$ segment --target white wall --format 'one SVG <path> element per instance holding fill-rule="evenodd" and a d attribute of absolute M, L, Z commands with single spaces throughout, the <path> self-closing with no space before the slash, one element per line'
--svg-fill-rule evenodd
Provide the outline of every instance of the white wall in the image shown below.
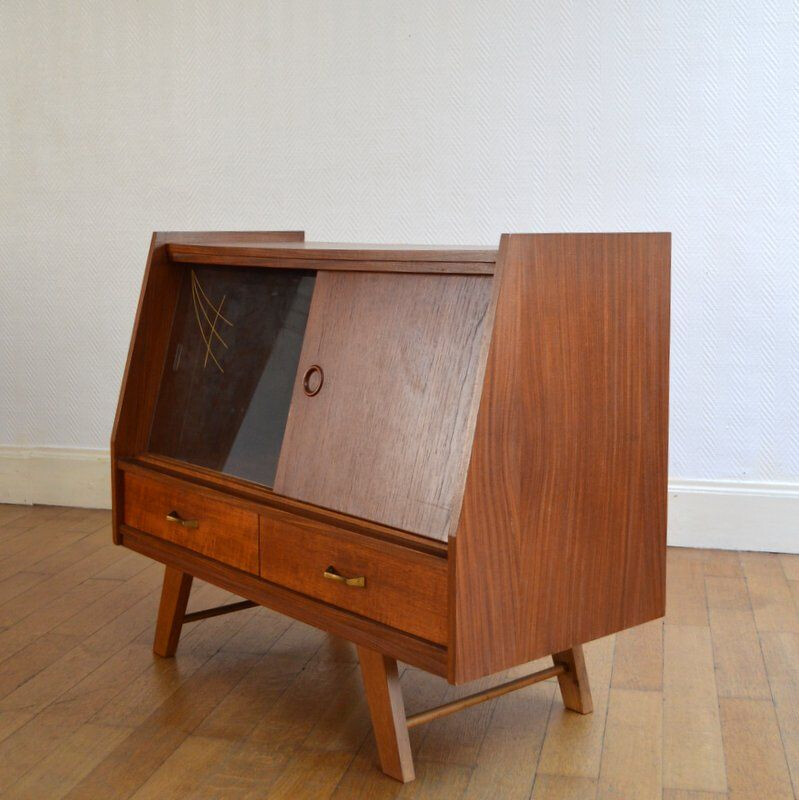
<path fill-rule="evenodd" d="M 305 228 L 311 239 L 494 244 L 502 231 L 669 230 L 673 232 L 673 321 L 670 474 L 679 483 L 797 493 L 797 24 L 794 3 L 745 0 L 586 2 L 375 2 L 39 2 L 3 0 L 0 14 L 0 446 L 106 448 L 150 234 L 153 229 Z"/>

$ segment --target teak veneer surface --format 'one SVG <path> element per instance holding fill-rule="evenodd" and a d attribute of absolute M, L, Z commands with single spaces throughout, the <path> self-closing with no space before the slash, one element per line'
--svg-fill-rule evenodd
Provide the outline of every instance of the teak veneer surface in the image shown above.
<path fill-rule="evenodd" d="M 210 497 L 198 492 L 192 488 L 128 473 L 124 479 L 124 520 L 127 525 L 208 556 L 236 568 L 255 574 L 259 573 L 259 519 L 256 513 Z M 181 519 L 196 521 L 197 527 L 188 528 L 165 517 L 174 511 Z"/>
<path fill-rule="evenodd" d="M 198 264 L 293 270 L 299 267 L 309 270 L 356 272 L 365 272 L 421 274 L 493 275 L 495 264 L 490 262 L 464 261 L 372 260 L 365 258 L 354 260 L 340 259 L 294 258 L 239 255 L 215 250 L 211 252 L 186 253 L 179 251 L 170 252 L 171 261 L 177 264 Z"/>
<path fill-rule="evenodd" d="M 444 541 L 454 528 L 463 488 L 485 356 L 486 314 L 492 290 L 492 278 L 481 276 L 428 275 L 322 272 L 317 277 L 300 360 L 299 375 L 312 365 L 320 365 L 325 378 L 319 393 L 308 398 L 299 379 L 295 385 L 274 487 L 276 493 Z"/>
<path fill-rule="evenodd" d="M 275 511 L 260 517 L 261 576 L 270 581 L 436 643 L 445 644 L 447 639 L 447 563 L 444 559 L 424 554 L 290 514 Z M 325 578 L 323 573 L 330 567 L 344 577 L 364 577 L 364 588 L 348 586 Z"/>
<path fill-rule="evenodd" d="M 195 255 L 247 256 L 267 258 L 281 258 L 331 260 L 471 262 L 495 263 L 498 250 L 488 248 L 456 246 L 362 244 L 282 241 L 278 244 L 273 237 L 260 243 L 228 240 L 223 242 L 208 241 L 202 243 L 178 242 L 167 245 L 171 257 Z"/>
<path fill-rule="evenodd" d="M 664 615 L 666 539 L 670 234 L 503 235 L 500 248 L 495 319 L 460 521 L 451 546 L 452 637 L 451 678 L 459 681 L 473 679 Z"/>

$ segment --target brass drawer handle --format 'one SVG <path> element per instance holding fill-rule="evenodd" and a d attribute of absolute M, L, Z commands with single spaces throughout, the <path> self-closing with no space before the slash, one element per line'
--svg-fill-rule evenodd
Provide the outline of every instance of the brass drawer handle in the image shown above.
<path fill-rule="evenodd" d="M 338 582 L 354 588 L 365 588 L 365 577 L 362 576 L 347 578 L 339 574 L 333 566 L 329 566 L 323 573 L 324 578 Z"/>
<path fill-rule="evenodd" d="M 166 515 L 166 520 L 169 522 L 177 523 L 184 527 L 194 529 L 198 528 L 198 521 L 195 519 L 183 519 L 176 511 L 172 511 Z"/>

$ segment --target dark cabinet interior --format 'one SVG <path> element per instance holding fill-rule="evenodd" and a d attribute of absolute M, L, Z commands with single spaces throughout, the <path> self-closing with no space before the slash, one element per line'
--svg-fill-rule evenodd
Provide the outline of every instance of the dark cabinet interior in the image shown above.
<path fill-rule="evenodd" d="M 314 271 L 285 269 L 269 270 L 194 265 L 184 271 L 154 414 L 149 451 L 272 487 L 275 476 L 315 280 Z"/>

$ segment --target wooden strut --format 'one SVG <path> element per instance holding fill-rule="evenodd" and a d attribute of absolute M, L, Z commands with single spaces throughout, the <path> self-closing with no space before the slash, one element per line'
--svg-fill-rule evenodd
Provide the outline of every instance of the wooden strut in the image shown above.
<path fill-rule="evenodd" d="M 258 604 L 248 600 L 210 608 L 186 614 L 183 617 L 182 622 L 186 623 L 217 616 L 235 612 L 257 606 Z"/>
<path fill-rule="evenodd" d="M 564 663 L 557 663 L 552 666 L 493 687 L 423 711 L 406 717 L 406 725 L 408 729 L 429 722 L 536 683 L 555 677 L 564 675 L 570 670 Z M 245 600 L 240 602 L 209 608 L 183 615 L 182 623 L 186 623 L 244 610 L 259 605 L 253 601 Z"/>
<path fill-rule="evenodd" d="M 566 666 L 562 664 L 552 666 L 519 678 L 436 707 L 406 717 L 406 726 L 410 728 L 462 710 L 524 687 L 564 674 L 568 671 Z"/>
<path fill-rule="evenodd" d="M 409 731 L 414 727 L 556 676 L 565 708 L 584 714 L 592 713 L 592 703 L 582 646 L 578 644 L 551 655 L 554 665 L 422 712 L 406 716 L 396 659 L 361 645 L 356 645 L 381 768 L 388 775 L 402 782 L 413 781 L 415 774 Z M 175 654 L 184 623 L 242 610 L 261 605 L 248 599 L 187 614 L 186 610 L 193 579 L 192 575 L 174 567 L 166 566 L 153 649 L 158 656 L 168 658 Z"/>

